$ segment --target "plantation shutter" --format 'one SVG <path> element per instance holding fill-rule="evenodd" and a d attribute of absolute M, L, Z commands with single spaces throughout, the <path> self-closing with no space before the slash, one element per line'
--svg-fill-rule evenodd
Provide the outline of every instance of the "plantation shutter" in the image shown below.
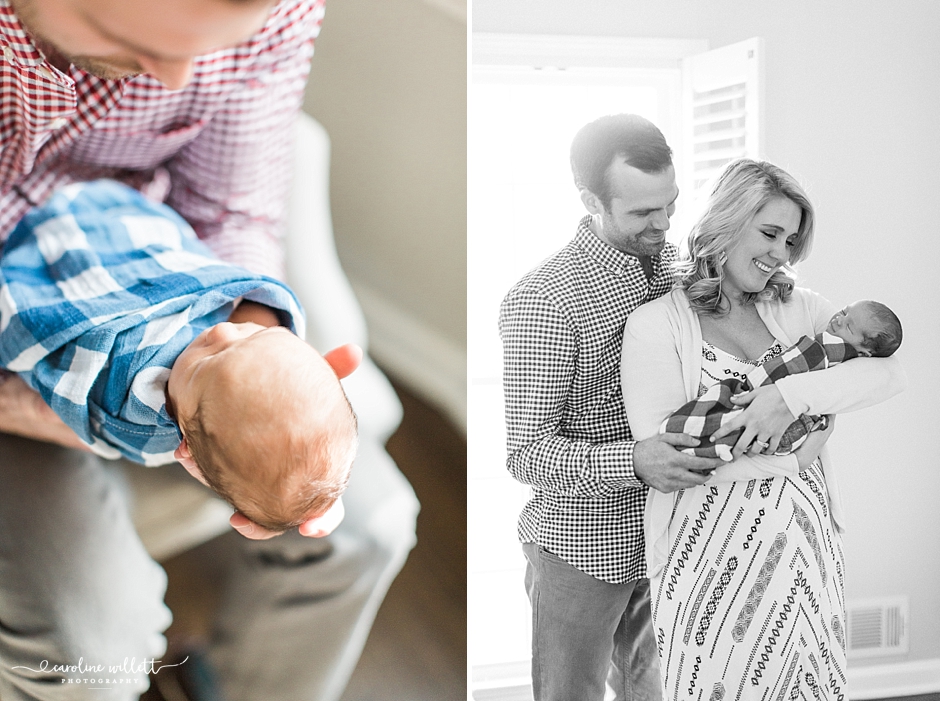
<path fill-rule="evenodd" d="M 682 177 L 683 194 L 698 195 L 702 187 L 729 161 L 740 157 L 761 158 L 763 153 L 762 113 L 763 107 L 763 39 L 752 38 L 741 42 L 682 59 L 683 86 L 684 170 Z"/>

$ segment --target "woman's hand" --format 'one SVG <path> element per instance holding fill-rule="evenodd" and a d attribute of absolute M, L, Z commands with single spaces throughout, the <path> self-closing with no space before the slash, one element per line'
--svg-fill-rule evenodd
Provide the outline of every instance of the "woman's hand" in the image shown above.
<path fill-rule="evenodd" d="M 814 431 L 810 432 L 806 439 L 800 447 L 794 453 L 798 460 L 800 472 L 806 470 L 818 457 L 823 447 L 831 436 L 834 426 L 836 415 L 828 415 L 828 425 L 826 429 L 821 431 Z"/>
<path fill-rule="evenodd" d="M 712 435 L 712 442 L 743 428 L 742 433 L 732 450 L 732 455 L 735 460 L 746 452 L 753 455 L 765 452 L 772 455 L 776 450 L 780 440 L 787 428 L 796 418 L 790 411 L 775 385 L 769 384 L 731 398 L 735 405 L 745 407 L 744 411 L 728 422 Z"/>

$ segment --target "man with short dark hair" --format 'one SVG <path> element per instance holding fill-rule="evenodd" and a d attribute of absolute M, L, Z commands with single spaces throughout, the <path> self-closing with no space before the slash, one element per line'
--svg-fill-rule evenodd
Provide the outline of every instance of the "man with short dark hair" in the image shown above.
<path fill-rule="evenodd" d="M 518 532 L 527 561 L 526 586 L 533 609 L 532 674 L 536 701 L 603 700 L 607 681 L 619 700 L 649 701 L 661 698 L 658 659 L 652 633 L 642 531 L 647 485 L 665 492 L 701 484 L 718 461 L 684 455 L 676 449 L 697 443 L 674 433 L 638 442 L 632 440 L 620 389 L 621 344 L 626 317 L 642 303 L 665 294 L 672 286 L 676 248 L 664 240 L 678 195 L 671 152 L 658 128 L 639 116 L 622 114 L 603 117 L 581 128 L 571 146 L 571 166 L 586 211 L 571 243 L 522 278 L 508 293 L 501 306 L 500 331 L 504 349 L 504 377 L 509 471 L 515 479 L 532 487 L 532 496 L 519 517 Z"/>
<path fill-rule="evenodd" d="M 321 0 L 0 0 L 0 243 L 25 214 L 67 183 L 102 178 L 117 179 L 174 208 L 220 258 L 262 274 L 284 278 L 283 235 L 292 166 L 294 128 L 324 7 Z M 0 697 L 5 701 L 32 699 L 136 699 L 147 683 L 146 660 L 163 656 L 166 644 L 162 634 L 171 619 L 163 603 L 166 575 L 144 550 L 130 520 L 131 500 L 118 468 L 78 449 L 83 445 L 18 377 L 0 377 L 0 536 Z M 389 509 L 411 523 L 376 533 L 377 513 L 389 495 L 375 495 L 365 478 L 369 514 L 351 512 L 333 536 L 314 540 L 336 528 L 343 514 L 337 509 L 277 538 L 237 512 L 231 522 L 247 539 L 236 543 L 209 652 L 230 701 L 337 699 L 352 671 L 381 598 L 413 543 L 413 513 Z M 87 684 L 65 672 L 81 663 L 86 668 L 101 664 L 117 684 Z M 340 377 L 353 371 L 359 357 L 345 346 L 332 364 Z M 274 325 L 278 320 L 258 317 L 257 324 Z"/>

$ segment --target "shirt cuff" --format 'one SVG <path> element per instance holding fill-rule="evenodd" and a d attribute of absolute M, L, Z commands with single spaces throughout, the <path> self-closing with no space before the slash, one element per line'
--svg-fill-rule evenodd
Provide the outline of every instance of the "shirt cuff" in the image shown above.
<path fill-rule="evenodd" d="M 610 485 L 617 489 L 631 489 L 645 487 L 644 483 L 635 475 L 633 464 L 633 455 L 636 441 L 619 441 L 594 446 L 589 457 L 591 470 L 594 474 L 598 475 L 600 482 Z"/>

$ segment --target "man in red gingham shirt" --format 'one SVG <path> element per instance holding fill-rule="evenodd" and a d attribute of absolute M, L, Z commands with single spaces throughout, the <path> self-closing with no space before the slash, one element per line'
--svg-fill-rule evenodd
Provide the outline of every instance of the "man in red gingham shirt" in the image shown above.
<path fill-rule="evenodd" d="M 4 241 L 21 217 L 63 184 L 105 177 L 123 181 L 176 209 L 220 258 L 264 274 L 283 278 L 282 236 L 292 167 L 293 131 L 323 11 L 323 0 L 0 0 L 0 242 Z M 17 377 L 0 382 L 0 429 L 43 442 L 0 434 L 0 687 L 3 701 L 58 698 L 135 699 L 146 686 L 145 660 L 163 656 L 169 613 L 162 602 L 167 578 L 146 554 L 130 522 L 128 498 L 116 470 L 88 454 L 54 445 L 76 446 L 75 440 Z M 399 563 L 400 559 L 351 525 L 338 538 L 311 539 L 294 532 L 269 541 L 269 534 L 236 513 L 232 524 L 254 541 L 238 539 L 209 653 L 228 699 L 239 701 L 338 698 L 358 657 L 370 619 Z M 43 674 L 40 666 L 76 665 L 120 670 L 110 690 L 92 689 L 82 674 Z M 338 520 L 308 521 L 306 533 L 332 530 Z"/>
<path fill-rule="evenodd" d="M 108 177 L 129 183 L 153 198 L 166 202 L 190 222 L 200 237 L 223 259 L 261 273 L 283 278 L 281 238 L 291 171 L 292 129 L 300 103 L 323 10 L 323 0 L 282 1 L 273 8 L 263 0 L 254 0 L 254 7 L 271 13 L 263 27 L 246 41 L 192 60 L 190 79 L 175 74 L 187 66 L 164 66 L 172 91 L 150 74 L 109 81 L 70 65 L 56 66 L 35 46 L 7 0 L 0 0 L 0 39 L 3 43 L 3 61 L 0 65 L 0 145 L 0 240 L 4 239 L 27 210 L 46 199 L 55 188 L 72 181 Z M 31 0 L 26 6 L 45 4 L 40 0 Z"/>

